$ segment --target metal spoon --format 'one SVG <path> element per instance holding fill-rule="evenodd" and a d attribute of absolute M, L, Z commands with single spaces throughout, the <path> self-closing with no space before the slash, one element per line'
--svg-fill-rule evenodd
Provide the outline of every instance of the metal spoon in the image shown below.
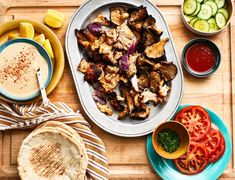
<path fill-rule="evenodd" d="M 37 77 L 39 85 L 40 91 L 41 93 L 44 106 L 48 106 L 49 102 L 49 100 L 46 94 L 45 88 L 42 78 L 42 76 L 40 68 L 39 68 L 36 73 L 37 75 Z"/>

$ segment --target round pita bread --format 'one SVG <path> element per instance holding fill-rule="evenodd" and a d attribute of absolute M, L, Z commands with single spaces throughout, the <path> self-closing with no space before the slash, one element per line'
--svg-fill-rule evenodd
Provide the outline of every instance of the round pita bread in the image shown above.
<path fill-rule="evenodd" d="M 81 138 L 77 133 L 71 133 L 71 129 L 65 130 L 65 127 L 50 127 L 46 125 L 43 128 L 43 124 L 41 127 L 33 131 L 23 142 L 18 155 L 18 166 L 19 174 L 22 179 L 30 180 L 32 179 L 36 180 L 38 179 L 42 180 L 53 179 L 60 180 L 69 179 L 84 179 L 88 162 L 88 158 L 86 150 Z"/>

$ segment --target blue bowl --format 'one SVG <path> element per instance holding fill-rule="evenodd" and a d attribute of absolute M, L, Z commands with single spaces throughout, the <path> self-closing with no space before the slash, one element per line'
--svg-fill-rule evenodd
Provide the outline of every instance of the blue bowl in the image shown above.
<path fill-rule="evenodd" d="M 44 85 L 45 87 L 46 88 L 49 84 L 51 80 L 53 72 L 53 68 L 51 59 L 47 52 L 41 45 L 34 41 L 30 39 L 24 38 L 19 38 L 15 39 L 8 41 L 2 45 L 0 47 L 0 53 L 7 47 L 12 44 L 17 43 L 27 43 L 32 45 L 37 48 L 38 51 L 43 58 L 47 61 L 48 67 L 49 72 L 48 75 L 47 79 Z M 40 90 L 39 90 L 35 93 L 29 96 L 23 97 L 18 97 L 10 95 L 7 91 L 0 88 L 0 94 L 5 97 L 11 100 L 19 102 L 22 102 L 31 100 L 39 96 L 40 94 Z"/>
<path fill-rule="evenodd" d="M 182 63 L 186 71 L 192 75 L 196 77 L 203 78 L 203 77 L 207 77 L 213 74 L 218 68 L 220 64 L 221 60 L 221 55 L 219 49 L 216 44 L 209 40 L 210 39 L 202 38 L 196 38 L 187 43 L 183 50 L 182 55 Z M 191 69 L 188 65 L 186 61 L 186 54 L 189 48 L 194 45 L 199 43 L 207 45 L 212 49 L 214 53 L 216 58 L 215 59 L 216 61 L 214 66 L 211 70 L 203 72 L 197 72 Z"/>

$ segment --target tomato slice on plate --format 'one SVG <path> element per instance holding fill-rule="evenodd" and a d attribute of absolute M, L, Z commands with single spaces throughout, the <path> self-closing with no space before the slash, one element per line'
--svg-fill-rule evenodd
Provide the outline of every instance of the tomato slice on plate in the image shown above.
<path fill-rule="evenodd" d="M 188 150 L 184 155 L 179 158 L 174 160 L 174 163 L 177 169 L 184 174 L 191 175 L 196 174 L 204 170 L 208 162 L 208 153 L 206 147 L 201 143 L 195 142 L 191 142 L 189 146 Z"/>
<path fill-rule="evenodd" d="M 221 158 L 222 155 L 224 154 L 226 146 L 224 138 L 221 133 L 219 133 L 220 135 L 220 143 L 216 150 L 212 153 L 210 154 L 209 161 L 211 163 L 216 161 Z"/>
<path fill-rule="evenodd" d="M 221 140 L 221 135 L 219 131 L 220 130 L 216 130 L 213 128 L 211 128 L 204 138 L 203 138 L 201 142 L 204 144 L 207 149 L 209 158 L 212 154 L 214 154 L 218 147 L 219 147 Z"/>
<path fill-rule="evenodd" d="M 177 114 L 175 118 L 175 120 L 183 124 L 187 129 L 190 135 L 191 140 L 194 141 L 198 141 L 202 140 L 209 131 L 211 127 L 211 121 L 209 115 L 205 109 L 203 107 L 199 106 L 191 106 L 184 108 L 179 112 Z"/>

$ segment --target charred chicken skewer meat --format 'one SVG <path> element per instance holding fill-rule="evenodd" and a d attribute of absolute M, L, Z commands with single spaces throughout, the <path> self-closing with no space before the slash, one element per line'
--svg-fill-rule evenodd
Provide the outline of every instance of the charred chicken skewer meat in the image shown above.
<path fill-rule="evenodd" d="M 163 33 L 161 29 L 157 27 L 155 18 L 148 14 L 147 9 L 142 6 L 135 8 L 128 8 L 124 6 L 115 6 L 110 9 L 110 20 L 106 17 L 99 15 L 86 27 L 80 30 L 76 29 L 75 34 L 77 38 L 78 45 L 84 50 L 84 57 L 79 63 L 78 70 L 84 74 L 84 80 L 88 82 L 93 88 L 93 97 L 100 111 L 110 116 L 116 111 L 118 112 L 118 119 L 123 119 L 128 116 L 134 119 L 147 119 L 151 110 L 150 102 L 154 105 L 162 104 L 167 101 L 167 97 L 170 91 L 170 83 L 175 77 L 177 73 L 177 67 L 171 62 L 166 60 L 165 49 L 165 44 L 169 41 L 168 37 L 161 37 Z"/>

